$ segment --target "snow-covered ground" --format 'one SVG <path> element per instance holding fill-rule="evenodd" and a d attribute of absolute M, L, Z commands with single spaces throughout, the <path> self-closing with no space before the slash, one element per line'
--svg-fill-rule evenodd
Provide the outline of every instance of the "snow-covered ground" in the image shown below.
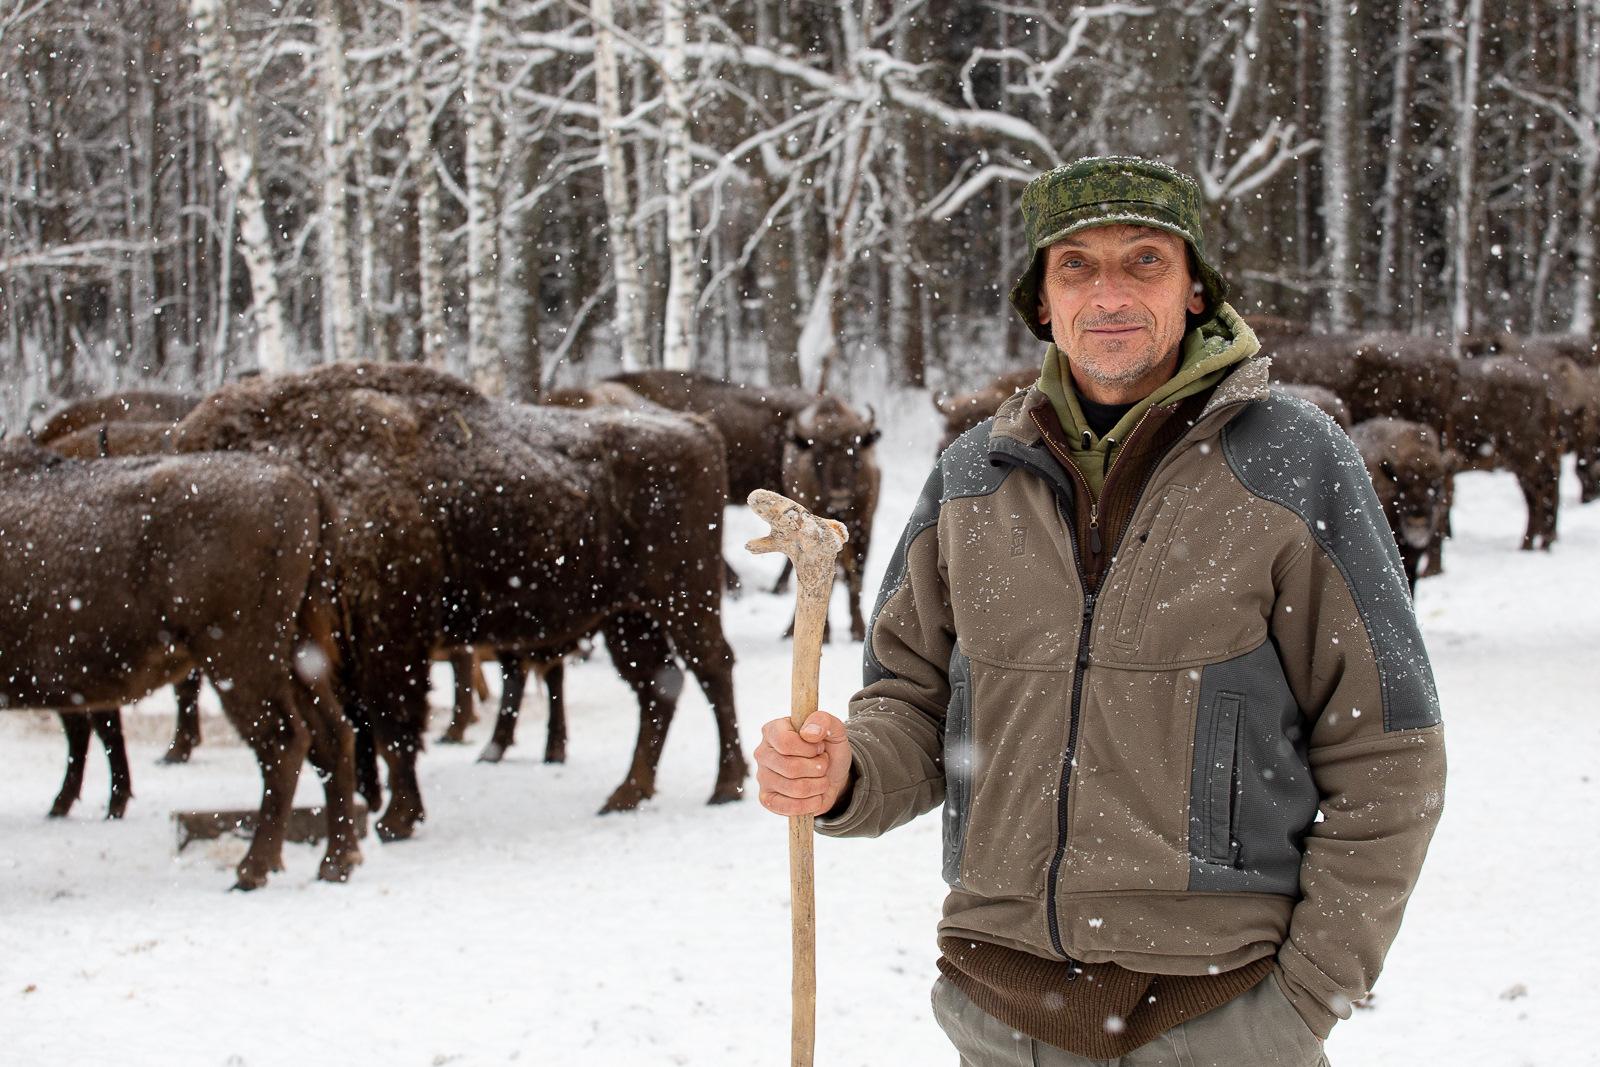
<path fill-rule="evenodd" d="M 51 716 L 0 714 L 0 1065 L 220 1065 L 749 1064 L 782 1062 L 789 1053 L 789 926 L 786 825 L 753 802 L 706 807 L 717 761 L 714 725 L 699 691 L 689 685 L 664 750 L 657 797 L 634 815 L 594 814 L 626 769 L 637 725 L 635 704 L 603 653 L 568 670 L 571 735 L 567 765 L 543 766 L 541 705 L 530 699 L 518 745 L 498 767 L 473 762 L 490 726 L 480 721 L 465 747 L 430 746 L 419 767 L 430 817 L 411 842 L 364 841 L 366 862 L 345 887 L 316 882 L 317 847 L 287 845 L 287 870 L 255 894 L 228 893 L 244 843 L 225 839 L 173 854 L 172 809 L 254 807 L 261 788 L 253 760 L 218 716 L 206 718 L 207 740 L 187 767 L 157 766 L 172 722 L 170 694 L 156 695 L 128 715 L 136 798 L 120 824 L 102 820 L 108 780 L 96 745 L 79 808 L 64 822 L 44 819 L 64 767 L 64 742 Z M 1558 545 L 1549 553 L 1517 553 L 1525 509 L 1509 475 L 1467 474 L 1460 479 L 1446 575 L 1421 583 L 1418 606 L 1444 700 L 1451 764 L 1448 804 L 1420 884 L 1371 1006 L 1337 1028 L 1327 1051 L 1336 1067 L 1431 1064 L 1492 1067 L 1600 1063 L 1587 1015 L 1600 988 L 1600 912 L 1591 905 L 1600 877 L 1600 506 L 1581 509 L 1568 471 Z M 940 900 L 938 821 L 933 815 L 877 841 L 818 840 L 819 1064 L 847 1067 L 955 1062 L 928 1009 Z M 753 591 L 725 606 L 747 752 L 764 720 L 787 712 L 789 601 Z M 887 472 L 868 584 L 873 591 L 932 456 L 937 432 L 923 394 L 875 398 L 888 432 L 879 452 Z M 859 681 L 860 646 L 839 640 L 824 651 L 823 705 L 840 710 Z M 729 511 L 728 552 L 752 589 L 776 575 L 776 557 L 750 558 L 739 546 L 764 530 L 745 510 Z M 297 802 L 319 803 L 320 790 L 307 772 Z M 841 590 L 835 603 L 835 635 L 846 633 Z"/>

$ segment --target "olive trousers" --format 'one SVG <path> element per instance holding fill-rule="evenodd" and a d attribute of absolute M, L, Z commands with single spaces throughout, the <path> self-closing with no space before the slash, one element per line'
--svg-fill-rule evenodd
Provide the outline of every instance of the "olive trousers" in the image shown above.
<path fill-rule="evenodd" d="M 941 976 L 934 987 L 932 997 L 935 1016 L 960 1055 L 960 1067 L 1270 1067 L 1328 1067 L 1321 1040 L 1312 1033 L 1282 991 L 1272 975 L 1228 1003 L 1177 1026 L 1126 1055 L 1112 1060 L 1091 1060 L 1032 1039 L 982 1011 L 953 984 Z"/>

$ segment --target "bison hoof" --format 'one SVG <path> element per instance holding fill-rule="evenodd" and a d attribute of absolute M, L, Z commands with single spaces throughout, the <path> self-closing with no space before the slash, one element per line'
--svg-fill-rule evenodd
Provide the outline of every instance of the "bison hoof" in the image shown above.
<path fill-rule="evenodd" d="M 436 743 L 448 745 L 456 745 L 465 743 L 464 731 L 460 731 L 450 730 L 438 737 Z"/>
<path fill-rule="evenodd" d="M 267 883 L 268 877 L 267 872 L 251 869 L 247 870 L 242 864 L 238 871 L 236 882 L 232 888 L 236 891 L 247 892 L 260 888 Z"/>
<path fill-rule="evenodd" d="M 743 798 L 743 784 L 741 782 L 736 784 L 719 784 L 709 799 L 707 804 L 714 805 L 735 802 Z"/>
<path fill-rule="evenodd" d="M 48 818 L 63 818 L 68 815 L 74 802 L 75 799 L 57 800 L 53 805 L 48 814 Z"/>
<path fill-rule="evenodd" d="M 348 882 L 353 869 L 363 861 L 358 849 L 353 849 L 340 855 L 325 855 L 319 866 L 318 876 L 319 880 L 343 884 Z"/>
<path fill-rule="evenodd" d="M 566 753 L 564 748 L 557 748 L 553 749 L 548 749 L 542 761 L 547 764 L 564 764 L 566 761 Z"/>
<path fill-rule="evenodd" d="M 127 799 L 120 799 L 112 801 L 109 805 L 106 817 L 109 820 L 120 820 L 124 817 L 127 804 Z"/>
<path fill-rule="evenodd" d="M 603 815 L 618 812 L 636 810 L 641 802 L 653 795 L 653 791 L 646 791 L 630 784 L 625 784 L 616 790 L 597 813 Z"/>
<path fill-rule="evenodd" d="M 477 758 L 477 762 L 490 763 L 497 763 L 501 761 L 506 750 L 505 746 L 496 741 L 491 740 L 485 747 Z"/>
<path fill-rule="evenodd" d="M 162 757 L 159 763 L 172 765 L 189 763 L 192 752 L 191 748 L 174 746 Z"/>
<path fill-rule="evenodd" d="M 380 840 L 390 842 L 408 839 L 413 835 L 416 823 L 421 821 L 420 817 L 413 818 L 393 813 L 386 813 L 376 824 L 377 833 Z"/>

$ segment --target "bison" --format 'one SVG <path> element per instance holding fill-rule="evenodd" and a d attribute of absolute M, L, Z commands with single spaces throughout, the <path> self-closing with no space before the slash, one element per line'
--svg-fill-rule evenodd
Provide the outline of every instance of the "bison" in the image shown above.
<path fill-rule="evenodd" d="M 1346 434 L 1350 433 L 1352 426 L 1348 405 L 1332 390 L 1322 386 L 1293 383 L 1279 383 L 1276 387 L 1279 391 L 1287 395 L 1296 397 L 1314 405 L 1335 421 Z"/>
<path fill-rule="evenodd" d="M 818 395 L 793 388 L 748 386 L 675 371 L 654 370 L 624 374 L 613 378 L 653 403 L 675 411 L 702 413 L 714 422 L 726 443 L 730 501 L 742 503 L 754 489 L 779 487 L 793 498 L 810 491 L 815 499 L 828 498 L 836 508 L 860 517 L 850 537 L 863 537 L 851 551 L 858 563 L 865 560 L 869 547 L 871 520 L 877 501 L 877 471 L 873 448 L 881 433 L 871 421 L 839 413 L 849 409 L 833 398 L 823 422 L 831 429 L 823 436 L 809 436 L 798 428 L 796 418 L 821 399 Z M 807 487 L 787 481 L 788 474 L 808 468 L 827 481 Z M 849 596 L 853 635 L 861 617 L 858 588 Z M 805 462 L 789 456 L 804 440 Z M 776 589 L 782 589 L 790 570 L 786 564 Z M 730 571 L 730 587 L 737 585 Z M 844 431 L 847 420 L 854 431 Z"/>
<path fill-rule="evenodd" d="M 942 453 L 963 433 L 994 415 L 1004 401 L 1017 392 L 1028 388 L 1039 379 L 1039 368 L 1035 366 L 1013 370 L 997 377 L 981 389 L 952 397 L 942 392 L 934 396 L 933 403 L 944 419 L 945 430 L 938 449 Z"/>
<path fill-rule="evenodd" d="M 1407 420 L 1380 418 L 1357 423 L 1349 433 L 1359 449 L 1396 542 L 1410 587 L 1414 593 L 1421 561 L 1443 532 L 1448 515 L 1450 478 L 1459 461 L 1454 451 L 1441 447 L 1439 436 L 1430 426 Z"/>
<path fill-rule="evenodd" d="M 282 843 L 301 764 L 308 755 L 325 778 L 330 841 L 318 877 L 343 882 L 361 858 L 352 820 L 351 736 L 327 683 L 329 621 L 314 595 L 312 576 L 319 548 L 320 503 L 315 489 L 289 471 L 249 456 L 162 457 L 84 462 L 64 458 L 27 441 L 0 444 L 0 586 L 11 594 L 0 606 L 0 706 L 106 711 L 200 670 L 212 678 L 231 722 L 254 751 L 263 771 L 263 798 L 258 828 L 237 873 L 238 888 L 258 888 L 281 863 Z"/>
<path fill-rule="evenodd" d="M 72 403 L 54 413 L 32 436 L 37 444 L 48 445 L 66 436 L 101 425 L 139 424 L 172 426 L 200 402 L 201 396 L 192 393 L 150 390 L 130 390 L 90 398 Z"/>
<path fill-rule="evenodd" d="M 860 606 L 864 568 L 882 478 L 871 447 L 879 434 L 870 420 L 863 419 L 836 397 L 822 395 L 794 416 L 783 451 L 783 484 L 789 496 L 816 514 L 845 524 L 848 538 L 837 556 L 837 566 L 843 570 L 847 584 L 852 641 L 865 640 L 865 623 Z M 786 561 L 780 586 L 792 569 L 792 562 Z"/>
<path fill-rule="evenodd" d="M 389 766 L 390 801 L 377 829 L 387 841 L 409 836 L 425 813 L 414 771 L 426 724 L 427 665 L 434 647 L 477 646 L 534 654 L 560 648 L 620 616 L 638 616 L 637 628 L 659 630 L 696 675 L 716 714 L 722 746 L 713 803 L 739 798 L 746 773 L 733 706 L 732 657 L 720 625 L 721 517 L 726 475 L 724 452 L 707 427 L 681 417 L 615 410 L 574 411 L 493 401 L 463 382 L 419 366 L 343 363 L 296 375 L 237 383 L 216 392 L 179 425 L 178 451 L 221 449 L 260 451 L 296 465 L 326 486 L 335 506 L 327 522 L 329 587 L 338 607 L 341 692 Z M 631 772 L 607 807 L 630 807 L 652 794 L 655 757 L 667 723 L 644 721 Z"/>

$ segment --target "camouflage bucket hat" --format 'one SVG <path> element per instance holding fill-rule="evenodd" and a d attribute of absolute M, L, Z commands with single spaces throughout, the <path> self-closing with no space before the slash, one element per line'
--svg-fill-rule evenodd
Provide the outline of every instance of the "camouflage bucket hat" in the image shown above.
<path fill-rule="evenodd" d="M 1182 236 L 1195 257 L 1207 307 L 1203 313 L 1189 316 L 1191 329 L 1210 320 L 1225 297 L 1228 283 L 1205 261 L 1199 189 L 1195 181 L 1164 164 L 1139 157 L 1112 157 L 1084 158 L 1034 178 L 1023 191 L 1021 205 L 1031 261 L 1009 295 L 1012 304 L 1036 338 L 1051 342 L 1050 326 L 1038 322 L 1037 311 L 1044 248 L 1073 233 L 1093 227 L 1122 224 L 1149 226 Z"/>

